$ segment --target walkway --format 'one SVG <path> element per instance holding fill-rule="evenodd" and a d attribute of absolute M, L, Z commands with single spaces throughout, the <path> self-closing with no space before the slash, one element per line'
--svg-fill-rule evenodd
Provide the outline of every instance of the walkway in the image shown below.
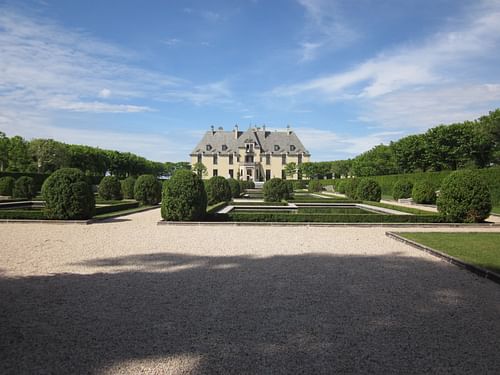
<path fill-rule="evenodd" d="M 386 237 L 384 232 L 393 228 L 321 227 L 156 226 L 159 209 L 104 223 L 88 225 L 0 224 L 0 374 L 56 373 L 128 374 L 145 373 L 192 374 L 288 374 L 293 373 L 326 374 L 425 374 L 495 374 L 500 367 L 500 286 Z M 438 228 L 439 231 L 466 231 L 471 229 Z"/>

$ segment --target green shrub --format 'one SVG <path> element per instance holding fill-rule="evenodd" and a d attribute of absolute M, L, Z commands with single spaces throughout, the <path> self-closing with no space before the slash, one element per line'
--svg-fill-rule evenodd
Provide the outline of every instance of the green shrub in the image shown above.
<path fill-rule="evenodd" d="M 17 198 L 25 198 L 31 200 L 36 194 L 36 189 L 34 179 L 30 177 L 26 176 L 22 176 L 16 180 L 13 190 L 13 196 Z"/>
<path fill-rule="evenodd" d="M 278 202 L 284 199 L 289 199 L 290 195 L 287 183 L 283 180 L 279 178 L 273 178 L 267 181 L 266 181 L 263 187 L 263 196 L 265 201 L 270 202 Z"/>
<path fill-rule="evenodd" d="M 126 199 L 133 199 L 134 197 L 134 187 L 137 179 L 131 176 L 121 181 L 121 188 L 123 196 Z"/>
<path fill-rule="evenodd" d="M 159 203 L 161 199 L 162 186 L 155 176 L 151 175 L 140 175 L 137 180 L 134 187 L 134 198 L 138 201 L 143 205 L 155 205 Z"/>
<path fill-rule="evenodd" d="M 46 203 L 46 213 L 48 218 L 53 219 L 88 219 L 93 216 L 95 208 L 95 199 L 90 185 L 86 182 L 85 175 L 79 169 L 73 168 L 63 168 L 56 171 L 46 179 L 42 187 L 42 195 Z"/>
<path fill-rule="evenodd" d="M 437 201 L 438 210 L 448 221 L 455 222 L 481 222 L 488 217 L 492 207 L 491 200 L 491 196 L 488 187 L 481 177 L 475 171 L 469 170 L 460 170 L 452 173 L 443 181 Z"/>
<path fill-rule="evenodd" d="M 106 176 L 102 178 L 98 187 L 98 193 L 101 198 L 105 200 L 119 200 L 123 199 L 122 191 L 120 182 L 118 178 L 114 176 Z"/>
<path fill-rule="evenodd" d="M 421 180 L 416 182 L 415 183 L 412 190 L 412 198 L 414 202 L 421 204 L 436 204 L 436 189 L 433 183 L 425 180 Z"/>
<path fill-rule="evenodd" d="M 356 193 L 357 199 L 371 201 L 375 201 L 377 202 L 381 200 L 381 188 L 379 184 L 374 180 L 370 178 L 363 178 L 358 182 Z"/>
<path fill-rule="evenodd" d="M 305 180 L 294 180 L 293 182 L 292 180 L 294 190 L 299 190 L 307 188 L 307 184 Z"/>
<path fill-rule="evenodd" d="M 242 192 L 248 189 L 253 189 L 255 188 L 255 184 L 253 181 L 249 180 L 250 181 L 243 180 L 239 180 L 240 186 L 240 191 Z"/>
<path fill-rule="evenodd" d="M 340 179 L 334 186 L 334 188 L 337 193 L 344 194 L 346 193 L 347 183 L 348 185 L 348 180 L 346 179 Z"/>
<path fill-rule="evenodd" d="M 4 177 L 0 178 L 0 195 L 5 196 L 12 196 L 15 181 L 13 177 L 7 176 L 8 177 Z"/>
<path fill-rule="evenodd" d="M 228 182 L 224 177 L 220 176 L 214 176 L 208 180 L 208 182 L 206 186 L 207 200 L 208 205 L 213 205 L 220 202 L 226 201 L 230 201 L 232 196 L 231 190 L 230 186 Z"/>
<path fill-rule="evenodd" d="M 283 180 L 285 183 L 287 187 L 289 197 L 293 196 L 294 190 L 294 186 L 292 181 L 287 180 Z"/>
<path fill-rule="evenodd" d="M 412 194 L 413 184 L 411 181 L 407 180 L 399 180 L 395 182 L 393 186 L 392 195 L 395 200 L 407 198 L 410 198 Z"/>
<path fill-rule="evenodd" d="M 349 199 L 353 199 L 355 200 L 359 199 L 357 193 L 357 188 L 360 180 L 357 178 L 351 178 L 345 180 L 345 194 Z"/>
<path fill-rule="evenodd" d="M 175 221 L 194 221 L 203 219 L 205 215 L 207 206 L 207 195 L 202 180 L 195 174 L 188 170 L 179 170 L 174 173 L 168 184 L 164 185 L 161 213 L 164 220 Z"/>
<path fill-rule="evenodd" d="M 310 180 L 308 184 L 308 191 L 311 192 L 321 192 L 323 189 L 322 185 L 320 181 L 316 179 L 312 179 L 314 180 Z"/>
<path fill-rule="evenodd" d="M 239 198 L 241 193 L 241 189 L 240 184 L 237 179 L 229 178 L 227 181 L 229 184 L 231 192 L 231 196 L 234 198 Z"/>

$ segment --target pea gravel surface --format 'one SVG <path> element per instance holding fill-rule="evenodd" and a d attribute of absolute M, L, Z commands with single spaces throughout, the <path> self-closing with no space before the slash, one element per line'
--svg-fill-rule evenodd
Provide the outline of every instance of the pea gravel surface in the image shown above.
<path fill-rule="evenodd" d="M 157 225 L 159 209 L 89 225 L 25 224 L 0 224 L 0 374 L 425 374 L 498 374 L 500 370 L 500 286 L 404 244 L 386 237 L 384 232 L 398 228 L 376 227 L 193 226 Z M 463 228 L 410 228 L 416 231 L 471 231 Z M 478 228 L 474 231 L 498 231 L 498 228 Z"/>

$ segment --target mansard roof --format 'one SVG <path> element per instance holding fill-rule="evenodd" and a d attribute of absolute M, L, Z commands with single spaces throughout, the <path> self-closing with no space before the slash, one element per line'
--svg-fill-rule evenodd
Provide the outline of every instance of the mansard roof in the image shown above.
<path fill-rule="evenodd" d="M 279 154 L 286 153 L 290 155 L 302 154 L 309 155 L 309 153 L 294 132 L 290 130 L 284 131 L 270 131 L 260 128 L 251 128 L 246 131 L 239 131 L 236 129 L 232 131 L 214 130 L 206 132 L 201 140 L 193 150 L 191 155 L 195 155 L 201 153 L 209 154 L 218 153 L 233 153 L 237 152 L 239 148 L 245 148 L 247 143 L 254 143 L 256 148 L 260 148 L 261 153 Z M 294 149 L 290 149 L 292 145 Z"/>

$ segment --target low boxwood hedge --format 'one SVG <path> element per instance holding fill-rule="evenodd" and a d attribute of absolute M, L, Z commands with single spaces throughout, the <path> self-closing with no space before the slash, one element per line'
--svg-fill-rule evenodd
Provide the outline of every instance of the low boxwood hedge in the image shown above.
<path fill-rule="evenodd" d="M 340 215 L 330 214 L 307 214 L 267 213 L 231 212 L 227 214 L 217 215 L 218 220 L 223 221 L 248 222 L 309 222 L 332 223 L 440 223 L 445 222 L 444 218 L 439 215 L 384 215 L 362 214 L 344 214 Z"/>
<path fill-rule="evenodd" d="M 10 210 L 2 209 L 0 212 L 0 219 L 5 219 L 12 220 L 16 219 L 31 220 L 44 220 L 48 219 L 44 211 L 42 210 Z"/>
<path fill-rule="evenodd" d="M 95 208 L 95 215 L 99 215 L 107 213 L 125 210 L 139 207 L 139 202 L 124 202 L 122 203 L 114 204 L 107 206 L 100 206 Z"/>

